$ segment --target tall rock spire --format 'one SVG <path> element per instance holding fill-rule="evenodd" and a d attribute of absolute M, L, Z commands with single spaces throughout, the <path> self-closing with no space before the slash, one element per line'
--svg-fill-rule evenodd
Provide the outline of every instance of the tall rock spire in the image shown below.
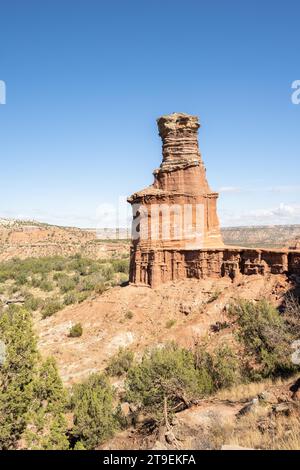
<path fill-rule="evenodd" d="M 132 195 L 128 200 L 134 207 L 134 228 L 137 232 L 133 238 L 133 246 L 141 245 L 148 248 L 185 249 L 199 249 L 207 247 L 223 247 L 217 214 L 216 205 L 218 194 L 211 191 L 206 178 L 206 172 L 198 146 L 198 130 L 200 126 L 197 117 L 182 113 L 173 113 L 173 114 L 160 117 L 157 121 L 162 143 L 163 160 L 159 168 L 154 171 L 154 183 L 147 188 Z"/>

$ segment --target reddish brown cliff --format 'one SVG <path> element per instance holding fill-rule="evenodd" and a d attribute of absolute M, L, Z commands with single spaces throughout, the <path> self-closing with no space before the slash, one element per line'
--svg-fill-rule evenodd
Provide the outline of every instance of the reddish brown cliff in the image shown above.
<path fill-rule="evenodd" d="M 162 146 L 163 160 L 159 169 L 154 171 L 154 183 L 145 189 L 132 195 L 128 200 L 133 205 L 134 219 L 133 229 L 134 227 L 133 239 L 134 245 L 146 248 L 175 249 L 198 249 L 208 247 L 222 247 L 223 243 L 218 220 L 216 205 L 218 194 L 211 191 L 206 178 L 206 172 L 198 146 L 198 130 L 200 126 L 197 117 L 181 113 L 175 113 L 170 115 L 161 117 L 157 120 L 159 133 L 162 139 Z"/>
<path fill-rule="evenodd" d="M 202 279 L 208 277 L 218 278 L 227 275 L 233 279 L 240 275 L 261 274 L 271 273 L 276 274 L 288 273 L 300 276 L 300 252 L 296 250 L 270 250 L 224 247 L 220 231 L 216 205 L 218 194 L 211 191 L 206 178 L 206 173 L 199 149 L 197 136 L 199 125 L 197 117 L 181 113 L 175 113 L 158 119 L 159 134 L 162 139 L 163 160 L 159 169 L 154 171 L 154 183 L 147 188 L 132 195 L 128 200 L 133 205 L 133 224 L 130 269 L 130 282 L 155 287 L 164 282 L 189 278 Z"/>

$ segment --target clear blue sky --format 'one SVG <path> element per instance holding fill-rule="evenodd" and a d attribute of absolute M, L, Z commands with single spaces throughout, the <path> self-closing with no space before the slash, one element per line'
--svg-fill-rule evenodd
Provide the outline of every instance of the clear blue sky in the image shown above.
<path fill-rule="evenodd" d="M 300 223 L 300 182 L 299 178 L 300 146 L 300 107 L 291 103 L 291 83 L 299 78 L 300 1 L 168 0 L 2 0 L 0 6 L 0 79 L 5 81 L 7 88 L 7 104 L 0 106 L 0 148 L 1 162 L 0 217 L 34 218 L 52 223 L 82 226 L 97 226 L 97 208 L 105 204 L 116 204 L 120 196 L 125 196 L 152 183 L 152 170 L 160 164 L 161 146 L 156 127 L 156 117 L 176 111 L 199 115 L 202 126 L 199 136 L 200 146 L 212 190 L 220 190 L 219 209 L 222 225 Z"/>

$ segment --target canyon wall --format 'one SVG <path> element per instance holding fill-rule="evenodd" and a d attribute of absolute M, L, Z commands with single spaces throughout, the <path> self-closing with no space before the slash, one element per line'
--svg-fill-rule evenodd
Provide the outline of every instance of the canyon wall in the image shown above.
<path fill-rule="evenodd" d="M 235 279 L 242 275 L 247 275 L 258 274 L 265 275 L 269 273 L 293 275 L 300 277 L 300 251 L 229 248 L 214 249 L 208 248 L 200 250 L 145 250 L 132 247 L 131 252 L 130 275 L 130 281 L 135 284 L 147 285 L 151 287 L 156 287 L 165 282 L 180 280 L 188 278 L 204 279 L 210 277 L 218 279 L 225 276 Z"/>

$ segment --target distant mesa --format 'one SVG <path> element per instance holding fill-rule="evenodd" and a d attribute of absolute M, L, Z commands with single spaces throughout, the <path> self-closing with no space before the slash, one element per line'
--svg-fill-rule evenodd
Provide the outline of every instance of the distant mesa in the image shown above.
<path fill-rule="evenodd" d="M 298 237 L 297 237 L 292 241 L 289 243 L 288 248 L 291 250 L 300 250 L 300 236 Z"/>

